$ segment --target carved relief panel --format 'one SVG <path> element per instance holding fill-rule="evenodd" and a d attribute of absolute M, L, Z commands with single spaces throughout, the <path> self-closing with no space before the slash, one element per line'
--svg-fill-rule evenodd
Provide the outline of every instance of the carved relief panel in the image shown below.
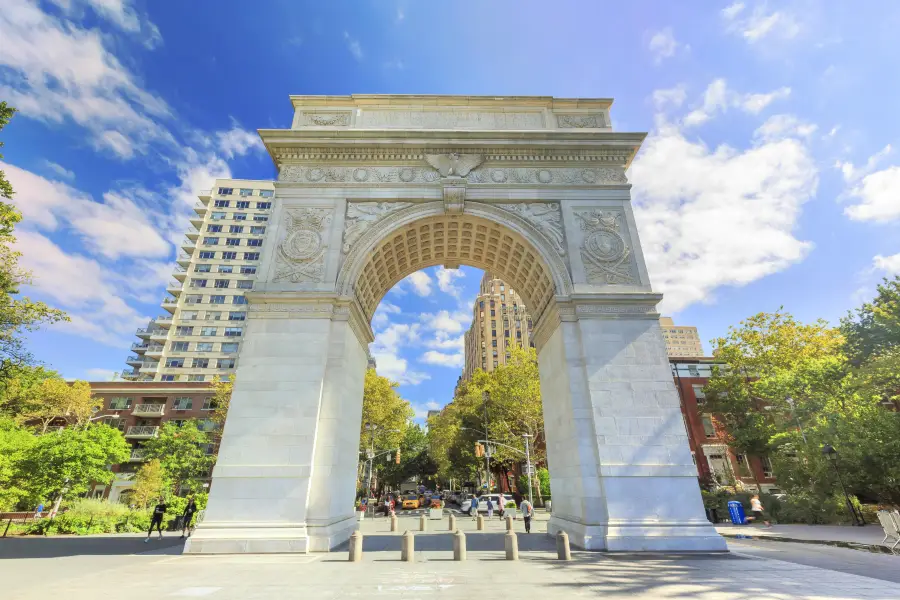
<path fill-rule="evenodd" d="M 641 283 L 635 267 L 634 250 L 624 212 L 613 208 L 598 208 L 591 210 L 575 210 L 574 215 L 583 234 L 579 250 L 584 267 L 587 282 L 596 285 L 635 285 Z"/>
<path fill-rule="evenodd" d="M 275 266 L 272 282 L 287 281 L 293 283 L 317 283 L 324 280 L 326 256 L 328 245 L 328 233 L 331 222 L 333 210 L 325 208 L 286 208 L 283 218 L 285 224 L 283 234 L 275 250 L 274 262 Z"/>
<path fill-rule="evenodd" d="M 370 226 L 381 220 L 389 214 L 412 205 L 410 202 L 349 202 L 347 206 L 344 227 L 342 250 L 344 254 L 349 253 L 353 245 Z"/>

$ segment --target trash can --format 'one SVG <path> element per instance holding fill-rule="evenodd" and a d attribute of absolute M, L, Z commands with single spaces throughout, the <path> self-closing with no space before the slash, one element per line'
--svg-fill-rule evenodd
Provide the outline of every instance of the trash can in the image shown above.
<path fill-rule="evenodd" d="M 545 501 L 545 506 L 546 510 L 548 513 L 552 513 L 552 503 L 549 499 Z"/>
<path fill-rule="evenodd" d="M 742 502 L 733 500 L 727 503 L 731 522 L 736 525 L 742 525 L 746 523 L 746 517 L 744 508 Z"/>

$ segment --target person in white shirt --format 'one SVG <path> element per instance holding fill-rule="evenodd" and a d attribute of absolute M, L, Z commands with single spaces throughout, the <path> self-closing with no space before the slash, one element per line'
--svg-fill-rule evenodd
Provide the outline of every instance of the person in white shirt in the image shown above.
<path fill-rule="evenodd" d="M 754 495 L 750 501 L 751 506 L 751 510 L 753 514 L 753 521 L 762 520 L 766 527 L 771 527 L 771 523 L 767 520 L 765 520 L 764 509 L 760 499 L 758 495 Z"/>
<path fill-rule="evenodd" d="M 526 533 L 530 533 L 531 521 L 534 515 L 534 510 L 532 504 L 528 500 L 523 498 L 519 506 L 519 510 L 522 514 L 525 526 Z"/>

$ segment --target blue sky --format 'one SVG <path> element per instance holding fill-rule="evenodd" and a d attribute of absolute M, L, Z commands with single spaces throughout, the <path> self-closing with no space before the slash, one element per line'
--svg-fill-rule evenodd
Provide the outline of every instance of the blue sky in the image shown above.
<path fill-rule="evenodd" d="M 290 126 L 289 94 L 442 93 L 614 98 L 613 123 L 618 130 L 650 132 L 630 173 L 639 228 L 654 286 L 667 295 L 662 308 L 680 323 L 697 325 L 705 341 L 752 313 L 784 307 L 802 319 L 825 318 L 833 321 L 871 294 L 879 277 L 900 271 L 900 129 L 896 108 L 900 67 L 894 37 L 900 26 L 900 5 L 893 2 L 823 3 L 813 1 L 696 3 L 515 2 L 270 1 L 6 0 L 0 15 L 0 96 L 22 111 L 2 134 L 6 143 L 4 165 L 25 216 L 18 243 L 36 278 L 31 294 L 68 310 L 74 322 L 33 336 L 35 355 L 72 377 L 103 378 L 123 368 L 134 329 L 162 311 L 158 305 L 197 190 L 208 188 L 213 177 L 271 178 L 275 174 L 254 129 Z M 481 272 L 464 268 L 461 275 L 432 268 L 388 295 L 375 323 L 380 368 L 404 383 L 401 391 L 421 409 L 448 401 L 461 365 L 459 334 L 466 325 Z"/>

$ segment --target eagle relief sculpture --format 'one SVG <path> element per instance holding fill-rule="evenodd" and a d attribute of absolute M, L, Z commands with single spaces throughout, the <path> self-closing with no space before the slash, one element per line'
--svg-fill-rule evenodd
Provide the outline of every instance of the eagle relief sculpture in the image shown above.
<path fill-rule="evenodd" d="M 275 281 L 289 280 L 294 283 L 310 281 L 321 281 L 324 271 L 324 256 L 326 247 L 321 234 L 331 221 L 331 211 L 326 209 L 303 208 L 286 211 L 286 231 L 283 239 L 277 248 Z"/>
<path fill-rule="evenodd" d="M 479 154 L 469 154 L 450 153 L 446 154 L 425 154 L 426 161 L 440 173 L 442 177 L 465 177 L 475 168 L 483 162 L 483 156 Z"/>

